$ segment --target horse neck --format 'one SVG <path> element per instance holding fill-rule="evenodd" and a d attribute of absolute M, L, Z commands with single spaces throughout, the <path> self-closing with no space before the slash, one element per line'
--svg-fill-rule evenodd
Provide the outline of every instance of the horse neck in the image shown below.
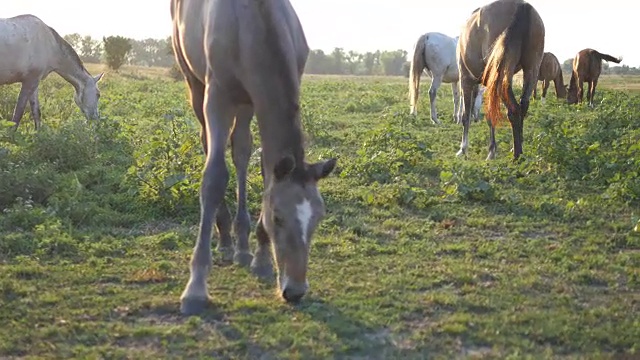
<path fill-rule="evenodd" d="M 556 93 L 558 93 L 558 91 L 561 91 L 561 88 L 564 88 L 564 83 L 562 71 L 558 71 L 558 72 L 555 79 L 554 80 L 555 87 L 556 89 Z"/>
<path fill-rule="evenodd" d="M 294 104 L 283 111 L 269 111 L 269 114 L 259 121 L 262 144 L 263 158 L 265 169 L 265 180 L 270 179 L 276 164 L 284 157 L 288 155 L 294 158 L 296 171 L 304 169 L 305 163 L 303 136 L 298 105 Z"/>
<path fill-rule="evenodd" d="M 76 53 L 70 47 L 68 44 L 58 43 L 59 47 L 58 51 L 56 64 L 53 70 L 68 82 L 73 85 L 76 90 L 81 89 L 91 76 L 83 65 Z"/>

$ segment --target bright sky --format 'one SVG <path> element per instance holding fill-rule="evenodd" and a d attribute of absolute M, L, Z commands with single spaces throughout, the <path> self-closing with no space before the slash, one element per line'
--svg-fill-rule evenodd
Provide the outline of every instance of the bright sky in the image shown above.
<path fill-rule="evenodd" d="M 475 8 L 487 4 L 488 0 L 291 0 L 303 24 L 310 48 L 330 51 L 335 47 L 361 52 L 375 50 L 387 50 L 404 49 L 411 52 L 415 42 L 422 33 L 436 31 L 455 36 L 459 34 L 461 26 Z M 614 56 L 624 56 L 623 64 L 640 67 L 640 47 L 635 38 L 638 32 L 637 26 L 640 3 L 624 0 L 528 0 L 542 16 L 546 30 L 545 51 L 553 52 L 561 62 L 575 55 L 579 50 L 589 47 Z M 111 35 L 120 35 L 138 39 L 151 37 L 162 38 L 170 35 L 171 29 L 169 10 L 169 0 L 111 0 L 100 2 L 88 0 L 1 0 L 0 17 L 8 17 L 29 12 L 39 17 L 63 35 L 74 32 L 99 38 Z"/>

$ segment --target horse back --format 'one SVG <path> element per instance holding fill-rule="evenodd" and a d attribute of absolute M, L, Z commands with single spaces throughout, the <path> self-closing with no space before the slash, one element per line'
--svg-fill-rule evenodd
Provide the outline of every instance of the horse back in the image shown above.
<path fill-rule="evenodd" d="M 592 81 L 596 80 L 600 76 L 602 65 L 602 60 L 594 50 L 590 49 L 584 49 L 579 52 L 574 59 L 573 68 L 574 72 L 578 74 L 580 81 Z"/>
<path fill-rule="evenodd" d="M 207 83 L 207 79 L 213 77 L 221 84 L 230 87 L 242 87 L 245 92 L 252 93 L 250 87 L 256 87 L 257 79 L 273 76 L 279 79 L 286 78 L 298 92 L 299 83 L 309 51 L 303 31 L 297 16 L 288 0 L 172 0 L 172 10 L 174 25 L 174 35 L 179 43 L 188 66 L 203 83 Z M 268 87 L 263 81 L 261 85 L 265 91 Z"/>
<path fill-rule="evenodd" d="M 52 33 L 51 28 L 36 16 L 26 14 L 10 18 L 0 19 L 0 53 L 11 55 L 0 57 L 0 83 L 20 82 L 25 75 L 35 73 L 40 76 L 51 71 L 58 61 L 57 54 L 58 44 L 56 38 Z"/>

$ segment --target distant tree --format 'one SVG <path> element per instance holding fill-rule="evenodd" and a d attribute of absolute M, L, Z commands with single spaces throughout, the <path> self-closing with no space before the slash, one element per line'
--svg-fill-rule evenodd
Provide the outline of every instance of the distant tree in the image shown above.
<path fill-rule="evenodd" d="M 384 70 L 384 74 L 389 76 L 398 75 L 403 75 L 403 65 L 407 60 L 407 52 L 404 50 L 397 50 L 395 51 L 386 51 L 381 54 L 380 59 Z"/>
<path fill-rule="evenodd" d="M 63 37 L 63 39 L 69 43 L 73 48 L 76 52 L 80 52 L 81 48 L 82 35 L 81 37 L 81 35 L 77 33 L 72 33 L 74 34 L 68 34 Z"/>
<path fill-rule="evenodd" d="M 402 69 L 403 75 L 404 77 L 409 78 L 410 76 L 410 68 L 411 62 L 409 61 L 407 61 L 403 64 Z"/>
<path fill-rule="evenodd" d="M 127 38 L 120 36 L 111 36 L 103 38 L 104 50 L 107 64 L 110 68 L 114 70 L 118 70 L 121 66 L 125 64 L 128 55 L 132 48 L 131 40 Z"/>
<path fill-rule="evenodd" d="M 572 71 L 573 62 L 573 58 L 569 58 L 562 63 L 562 71 L 566 73 L 571 73 Z"/>
<path fill-rule="evenodd" d="M 80 44 L 80 49 L 79 54 L 81 58 L 84 62 L 95 63 L 100 63 L 100 60 L 102 52 L 101 45 L 99 41 L 95 40 L 90 36 L 86 36 L 81 39 Z"/>

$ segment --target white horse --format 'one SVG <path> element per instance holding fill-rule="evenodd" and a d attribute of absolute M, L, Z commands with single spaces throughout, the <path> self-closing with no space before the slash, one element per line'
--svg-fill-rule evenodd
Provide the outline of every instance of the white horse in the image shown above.
<path fill-rule="evenodd" d="M 74 50 L 56 31 L 47 25 L 37 17 L 32 15 L 21 15 L 11 18 L 0 18 L 0 85 L 18 83 L 22 84 L 17 103 L 11 120 L 18 126 L 24 113 L 27 101 L 30 105 L 32 116 L 36 129 L 40 128 L 41 120 L 40 108 L 38 98 L 38 85 L 50 72 L 56 72 L 75 87 L 75 102 L 87 119 L 98 119 L 98 102 L 100 94 L 96 83 L 102 78 L 103 73 L 95 77 L 91 76 Z"/>
<path fill-rule="evenodd" d="M 229 236 L 230 220 L 221 210 L 229 177 L 225 156 L 227 141 L 231 138 L 232 158 L 236 168 L 238 205 L 234 226 L 237 237 L 234 259 L 239 265 L 251 265 L 252 273 L 264 279 L 273 276 L 273 256 L 276 264 L 279 293 L 288 302 L 298 302 L 308 290 L 307 273 L 310 247 L 314 231 L 325 214 L 325 207 L 317 182 L 333 172 L 337 159 L 332 159 L 311 164 L 306 163 L 300 111 L 300 83 L 309 50 L 303 29 L 289 0 L 171 0 L 171 13 L 173 24 L 172 41 L 178 63 L 188 84 L 192 107 L 202 126 L 202 142 L 207 155 L 201 185 L 201 215 L 198 236 L 190 264 L 191 276 L 181 297 L 181 311 L 186 314 L 200 313 L 208 302 L 207 277 L 212 267 L 211 239 L 213 222 L 216 218 L 220 236 L 219 251 L 230 247 Z M 247 168 L 252 150 L 250 124 L 255 111 L 261 139 L 263 186 L 262 209 L 256 229 L 258 246 L 254 256 L 250 253 L 248 240 L 250 221 L 246 203 Z"/>
<path fill-rule="evenodd" d="M 431 120 L 436 124 L 441 124 L 437 117 L 436 104 L 436 97 L 438 88 L 444 83 L 450 83 L 452 88 L 454 105 L 454 121 L 459 124 L 462 113 L 460 101 L 459 74 L 456 53 L 456 49 L 458 37 L 453 38 L 438 32 L 429 32 L 420 36 L 415 46 L 414 53 L 411 64 L 409 84 L 410 96 L 410 110 L 412 115 L 417 115 L 417 105 L 419 93 L 420 79 L 422 73 L 425 68 L 427 73 L 432 79 L 431 86 L 429 91 L 431 110 Z M 473 113 L 477 121 L 479 116 L 479 112 L 482 102 L 482 97 L 483 91 L 479 91 L 475 104 Z"/>

